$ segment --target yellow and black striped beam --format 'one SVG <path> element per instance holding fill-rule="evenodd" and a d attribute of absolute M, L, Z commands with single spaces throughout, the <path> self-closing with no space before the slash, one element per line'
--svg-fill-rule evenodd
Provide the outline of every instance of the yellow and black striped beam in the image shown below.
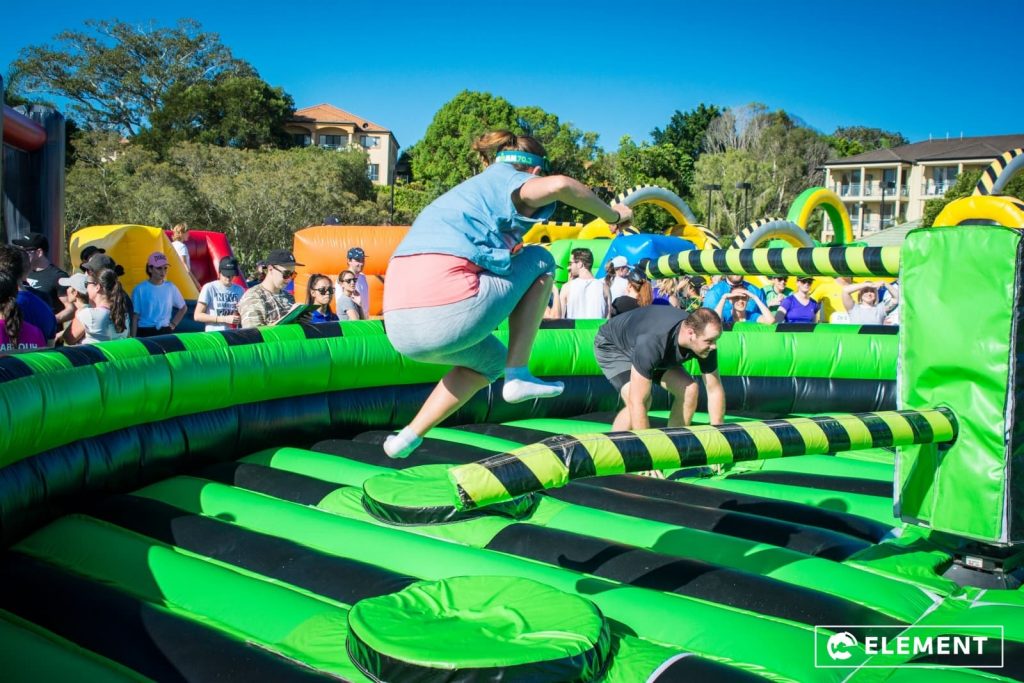
<path fill-rule="evenodd" d="M 717 275 L 722 274 L 757 275 L 875 277 L 898 276 L 900 257 L 900 247 L 839 247 L 741 249 L 710 249 L 686 251 L 663 256 L 648 263 L 648 276 L 652 278 L 675 277 L 688 274 Z"/>
<path fill-rule="evenodd" d="M 732 243 L 732 248 L 741 248 L 742 246 L 754 231 L 767 223 L 783 219 L 775 217 L 768 217 L 755 220 L 737 234 Z"/>
<path fill-rule="evenodd" d="M 574 436 L 560 435 L 473 463 L 453 467 L 447 472 L 456 492 L 455 507 L 460 510 L 468 510 L 506 501 L 533 492 L 565 486 L 569 481 L 587 477 L 812 454 L 830 454 L 843 451 L 953 441 L 957 437 L 958 425 L 954 414 L 947 408 L 919 411 L 905 410 L 734 423 L 724 425 L 655 429 Z"/>
<path fill-rule="evenodd" d="M 1024 162 L 1024 149 L 1018 148 L 1005 152 L 994 160 L 982 173 L 973 193 L 978 196 L 985 196 L 996 193 L 1002 188 L 1013 174 Z M 1012 164 L 1012 168 L 1007 178 L 1000 180 L 1001 177 Z"/>

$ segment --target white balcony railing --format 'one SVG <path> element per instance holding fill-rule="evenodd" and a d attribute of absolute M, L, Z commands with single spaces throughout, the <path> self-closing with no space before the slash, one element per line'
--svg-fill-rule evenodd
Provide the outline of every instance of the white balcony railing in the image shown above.
<path fill-rule="evenodd" d="M 935 181 L 928 180 L 922 184 L 922 194 L 926 196 L 937 196 L 944 195 L 948 190 L 952 188 L 956 181 L 955 180 Z"/>

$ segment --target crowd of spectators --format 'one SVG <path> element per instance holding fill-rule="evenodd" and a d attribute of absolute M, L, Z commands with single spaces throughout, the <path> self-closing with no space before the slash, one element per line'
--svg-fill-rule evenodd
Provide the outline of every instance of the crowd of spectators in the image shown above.
<path fill-rule="evenodd" d="M 49 245 L 44 236 L 33 234 L 0 246 L 0 354 L 64 345 L 88 344 L 131 336 L 146 337 L 174 332 L 189 310 L 179 288 L 167 279 L 169 264 L 166 254 L 154 251 L 146 260 L 147 279 L 137 285 L 129 297 L 119 281 L 125 270 L 100 248 L 88 246 L 80 253 L 81 270 L 70 275 L 47 260 Z M 567 283 L 553 290 L 544 316 L 550 319 L 606 319 L 641 306 L 666 305 L 692 312 L 703 306 L 716 311 L 725 322 L 899 324 L 899 283 L 855 282 L 838 278 L 845 311 L 836 311 L 827 321 L 822 303 L 811 296 L 813 277 L 797 278 L 795 291 L 789 288 L 785 277 L 772 277 L 766 287 L 759 287 L 739 276 L 689 276 L 648 281 L 644 262 L 632 264 L 621 254 L 607 261 L 603 279 L 593 276 L 594 256 L 588 248 L 578 248 L 571 251 Z M 347 267 L 336 275 L 316 273 L 307 278 L 305 306 L 296 306 L 293 294 L 296 268 L 302 266 L 287 249 L 274 249 L 259 263 L 245 289 L 234 282 L 244 274 L 237 260 L 229 255 L 218 262 L 218 279 L 201 286 L 193 317 L 207 332 L 272 325 L 301 308 L 300 320 L 317 324 L 369 318 L 370 292 L 364 269 L 367 254 L 360 246 L 347 251 Z M 174 248 L 194 282 L 187 250 L 188 225 L 179 223 L 172 230 Z"/>

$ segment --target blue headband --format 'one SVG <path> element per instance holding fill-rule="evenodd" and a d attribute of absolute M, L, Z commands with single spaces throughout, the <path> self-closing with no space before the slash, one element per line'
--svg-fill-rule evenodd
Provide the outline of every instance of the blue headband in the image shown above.
<path fill-rule="evenodd" d="M 496 154 L 495 161 L 499 163 L 503 163 L 523 165 L 530 167 L 540 167 L 544 172 L 548 172 L 549 168 L 549 163 L 547 158 L 529 152 L 514 150 L 501 151 Z"/>

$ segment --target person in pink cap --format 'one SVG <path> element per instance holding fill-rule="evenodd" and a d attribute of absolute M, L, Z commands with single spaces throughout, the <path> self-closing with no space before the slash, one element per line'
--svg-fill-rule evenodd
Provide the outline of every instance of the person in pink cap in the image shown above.
<path fill-rule="evenodd" d="M 167 257 L 161 252 L 154 252 L 148 257 L 146 268 L 148 279 L 138 284 L 132 294 L 134 312 L 132 320 L 132 336 L 147 337 L 172 333 L 185 315 L 187 309 L 183 296 L 174 284 L 166 281 L 166 276 L 169 265 Z"/>

